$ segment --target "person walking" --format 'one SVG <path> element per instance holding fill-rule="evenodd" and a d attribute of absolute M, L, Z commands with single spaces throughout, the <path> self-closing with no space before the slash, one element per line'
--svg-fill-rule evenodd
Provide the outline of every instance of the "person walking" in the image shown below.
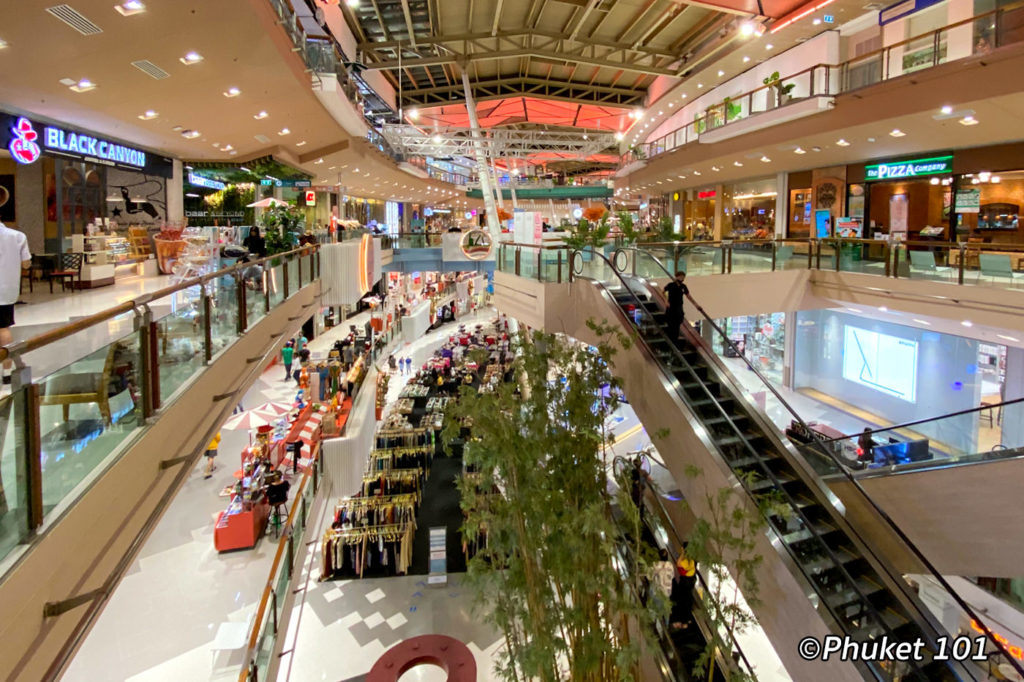
<path fill-rule="evenodd" d="M 680 270 L 676 272 L 675 279 L 667 284 L 664 288 L 668 301 L 666 312 L 667 335 L 673 344 L 677 344 L 679 339 L 680 327 L 685 320 L 683 306 L 685 296 L 690 293 L 685 283 L 685 272 Z"/>
<path fill-rule="evenodd" d="M 863 466 L 873 461 L 874 457 L 873 448 L 874 450 L 874 442 L 871 429 L 867 426 L 858 439 L 858 455 L 857 460 Z"/>
<path fill-rule="evenodd" d="M 27 270 L 31 264 L 31 256 L 27 243 L 27 237 L 23 232 L 9 228 L 0 221 L 0 346 L 5 346 L 13 342 L 13 336 L 10 329 L 14 324 L 14 306 L 18 299 L 23 269 Z M 2 376 L 3 385 L 10 384 L 13 362 L 9 357 L 3 361 Z"/>
<path fill-rule="evenodd" d="M 291 370 L 294 354 L 294 349 L 292 345 L 292 341 L 290 341 L 281 349 L 281 359 L 285 369 L 285 379 L 286 381 L 292 378 L 292 374 Z"/>
<path fill-rule="evenodd" d="M 396 368 L 397 362 L 394 355 L 390 355 L 388 359 L 388 363 L 389 369 L 393 374 Z"/>
<path fill-rule="evenodd" d="M 207 479 L 211 478 L 213 472 L 216 468 L 215 459 L 218 454 L 218 450 L 221 439 L 221 435 L 219 430 L 208 445 L 205 452 L 206 464 L 204 478 Z"/>

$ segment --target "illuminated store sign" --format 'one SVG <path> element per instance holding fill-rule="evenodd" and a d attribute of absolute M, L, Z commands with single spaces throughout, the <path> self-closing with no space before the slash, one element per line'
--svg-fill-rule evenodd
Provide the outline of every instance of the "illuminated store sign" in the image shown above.
<path fill-rule="evenodd" d="M 895 163 L 884 163 L 865 166 L 865 177 L 868 181 L 909 178 L 931 175 L 952 173 L 952 162 L 953 156 L 945 156 L 913 160 Z"/>
<path fill-rule="evenodd" d="M 188 173 L 188 184 L 199 187 L 203 187 L 216 190 L 224 190 L 227 184 L 191 173 Z"/>
<path fill-rule="evenodd" d="M 173 173 L 173 163 L 171 159 L 86 133 L 66 129 L 33 121 L 27 117 L 12 115 L 0 112 L 0 147 L 6 148 L 17 162 L 23 164 L 33 164 L 43 155 L 54 156 L 127 169 L 170 178 Z"/>

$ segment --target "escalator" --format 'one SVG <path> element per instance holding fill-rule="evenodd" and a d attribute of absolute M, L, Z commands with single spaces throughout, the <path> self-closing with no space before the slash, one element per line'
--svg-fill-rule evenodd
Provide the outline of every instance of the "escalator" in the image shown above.
<path fill-rule="evenodd" d="M 747 401 L 734 378 L 688 324 L 677 346 L 670 341 L 665 329 L 664 303 L 659 291 L 641 279 L 626 277 L 600 254 L 592 254 L 589 268 L 576 253 L 572 267 L 576 278 L 587 280 L 598 287 L 607 306 L 602 315 L 608 321 L 617 320 L 622 329 L 632 335 L 667 379 L 688 413 L 683 420 L 704 431 L 711 455 L 728 465 L 736 489 L 743 490 L 755 504 L 771 496 L 770 512 L 766 512 L 771 542 L 800 583 L 810 588 L 805 595 L 834 634 L 848 635 L 857 642 L 874 642 L 886 636 L 890 642 L 926 642 L 925 660 L 898 664 L 890 662 L 860 662 L 855 665 L 864 679 L 935 681 L 985 679 L 977 668 L 932 659 L 937 637 L 946 634 L 903 579 L 865 543 L 849 525 L 825 486 L 776 428 Z"/>

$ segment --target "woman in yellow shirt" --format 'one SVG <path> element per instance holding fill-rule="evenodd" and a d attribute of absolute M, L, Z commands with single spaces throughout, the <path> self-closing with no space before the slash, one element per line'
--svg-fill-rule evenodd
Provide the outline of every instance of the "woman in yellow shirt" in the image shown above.
<path fill-rule="evenodd" d="M 221 438 L 219 430 L 207 446 L 205 453 L 206 461 L 206 466 L 204 478 L 208 479 L 212 476 L 212 472 L 216 469 L 215 463 L 215 459 L 218 453 L 218 449 Z"/>

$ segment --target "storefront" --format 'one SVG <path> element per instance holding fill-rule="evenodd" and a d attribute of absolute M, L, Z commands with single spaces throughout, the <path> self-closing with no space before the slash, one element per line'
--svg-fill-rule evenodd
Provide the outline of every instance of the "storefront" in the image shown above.
<path fill-rule="evenodd" d="M 856 172 L 858 181 L 863 180 L 864 238 L 887 238 L 901 241 L 931 239 L 946 241 L 950 238 L 949 226 L 953 179 L 953 155 L 938 153 L 922 157 L 909 159 L 887 160 L 850 170 L 851 178 Z"/>
<path fill-rule="evenodd" d="M 116 267 L 149 260 L 153 251 L 148 234 L 167 221 L 167 179 L 173 175 L 173 162 L 170 158 L 116 141 L 35 118 L 0 112 L 0 198 L 7 197 L 0 210 L 0 220 L 25 232 L 32 251 L 56 264 L 56 254 L 83 252 L 83 285 L 92 286 L 113 283 Z"/>
<path fill-rule="evenodd" d="M 717 324 L 734 344 L 735 349 L 727 347 L 721 337 L 714 335 L 712 342 L 713 349 L 720 355 L 727 357 L 737 357 L 737 351 L 774 383 L 782 386 L 785 355 L 785 336 L 786 314 L 781 312 L 747 316 L 740 316 L 716 320 Z"/>
<path fill-rule="evenodd" d="M 724 185 L 722 189 L 722 227 L 721 236 L 725 239 L 770 239 L 774 235 L 775 225 L 775 209 L 777 192 L 777 181 L 775 176 Z"/>
<path fill-rule="evenodd" d="M 686 237 L 693 240 L 711 239 L 715 237 L 716 204 L 719 200 L 718 190 L 715 186 L 687 190 L 688 197 L 685 205 L 683 221 Z"/>

